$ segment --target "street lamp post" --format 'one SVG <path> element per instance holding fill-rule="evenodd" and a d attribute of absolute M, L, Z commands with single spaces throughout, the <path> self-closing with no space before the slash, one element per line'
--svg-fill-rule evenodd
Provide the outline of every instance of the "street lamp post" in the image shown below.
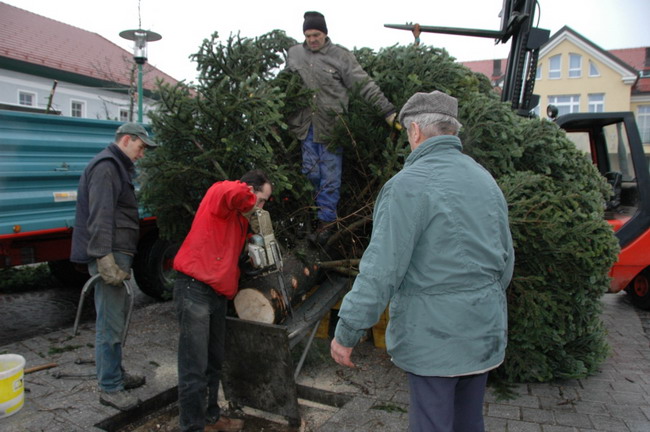
<path fill-rule="evenodd" d="M 154 32 L 141 29 L 136 29 L 132 30 L 125 30 L 119 33 L 120 37 L 129 40 L 134 41 L 134 60 L 138 66 L 138 122 L 143 123 L 143 65 L 147 59 L 147 42 L 151 42 L 159 40 L 163 37 L 159 34 Z"/>

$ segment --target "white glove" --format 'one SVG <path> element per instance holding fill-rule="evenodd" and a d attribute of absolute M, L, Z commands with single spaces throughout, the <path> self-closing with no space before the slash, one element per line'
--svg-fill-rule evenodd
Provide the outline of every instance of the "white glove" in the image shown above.
<path fill-rule="evenodd" d="M 109 254 L 97 260 L 98 271 L 103 280 L 109 285 L 120 286 L 123 284 L 124 280 L 131 279 L 131 274 L 124 271 L 115 263 L 114 255 L 110 252 Z"/>

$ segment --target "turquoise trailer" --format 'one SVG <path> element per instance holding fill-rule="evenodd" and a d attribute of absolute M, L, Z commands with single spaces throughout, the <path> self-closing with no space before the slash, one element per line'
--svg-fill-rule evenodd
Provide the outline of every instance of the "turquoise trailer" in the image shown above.
<path fill-rule="evenodd" d="M 21 112 L 0 110 L 0 268 L 47 262 L 53 274 L 66 283 L 82 284 L 89 276 L 76 270 L 69 260 L 72 230 L 74 223 L 77 188 L 80 177 L 90 159 L 113 141 L 115 132 L 121 123 L 116 121 L 87 119 Z M 169 288 L 169 264 L 174 252 L 172 246 L 158 239 L 158 231 L 155 218 L 141 210 L 141 236 L 134 267 L 135 277 L 142 291 L 155 297 L 163 297 Z"/>

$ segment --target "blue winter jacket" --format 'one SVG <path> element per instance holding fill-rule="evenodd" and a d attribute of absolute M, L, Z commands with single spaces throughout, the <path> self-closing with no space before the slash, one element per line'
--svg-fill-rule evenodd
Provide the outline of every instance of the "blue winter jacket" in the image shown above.
<path fill-rule="evenodd" d="M 409 155 L 403 169 L 384 185 L 375 203 L 372 237 L 360 263 L 360 271 L 351 290 L 342 301 L 335 337 L 344 346 L 354 346 L 367 329 L 377 322 L 389 302 L 389 322 L 386 332 L 387 349 L 396 365 L 408 372 L 425 376 L 449 376 L 464 375 L 490 370 L 503 362 L 507 340 L 507 308 L 505 292 L 513 274 L 514 254 L 508 219 L 508 207 L 501 190 L 488 172 L 463 152 L 459 137 L 446 135 L 427 139 Z"/>

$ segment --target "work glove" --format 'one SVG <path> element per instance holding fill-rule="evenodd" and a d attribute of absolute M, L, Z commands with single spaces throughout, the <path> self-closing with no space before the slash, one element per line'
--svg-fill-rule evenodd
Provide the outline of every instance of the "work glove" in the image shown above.
<path fill-rule="evenodd" d="M 109 254 L 97 260 L 98 270 L 101 277 L 108 285 L 121 286 L 126 279 L 130 279 L 131 275 L 120 268 L 115 262 L 113 254 L 109 252 Z"/>
<path fill-rule="evenodd" d="M 398 131 L 402 131 L 402 126 L 396 119 L 396 113 L 393 113 L 385 117 L 385 120 L 388 124 L 390 126 Z"/>

